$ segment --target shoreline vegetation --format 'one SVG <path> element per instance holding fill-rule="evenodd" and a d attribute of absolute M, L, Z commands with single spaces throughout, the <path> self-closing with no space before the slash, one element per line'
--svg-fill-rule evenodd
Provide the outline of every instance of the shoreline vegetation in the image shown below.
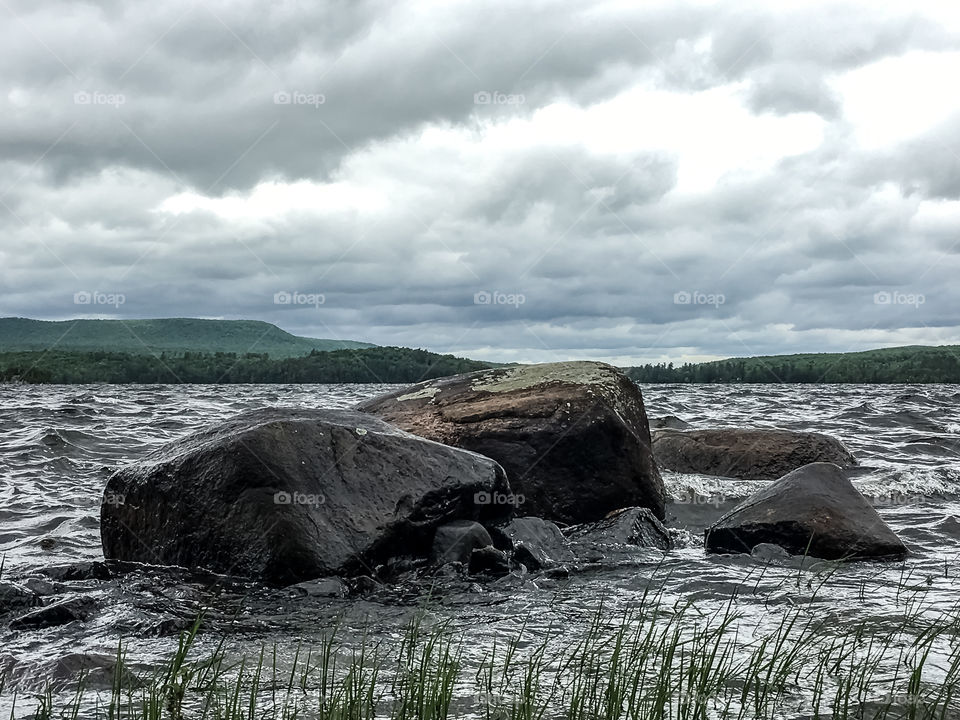
<path fill-rule="evenodd" d="M 160 353 L 153 355 L 101 351 L 95 352 L 67 352 L 63 351 L 0 353 L 0 382 L 19 382 L 43 384 L 133 384 L 197 384 L 272 383 L 295 384 L 322 383 L 411 383 L 494 367 L 494 364 L 432 353 L 424 350 L 392 347 L 376 347 L 356 350 L 313 351 L 303 357 L 277 358 L 261 353 Z"/>
<path fill-rule="evenodd" d="M 960 691 L 960 647 L 955 641 L 960 624 L 959 611 L 934 615 L 911 578 L 903 576 L 892 623 L 877 624 L 870 618 L 843 624 L 823 611 L 821 595 L 839 564 L 823 572 L 786 575 L 777 590 L 807 597 L 772 609 L 770 625 L 760 628 L 753 617 L 738 612 L 738 594 L 703 608 L 693 597 L 684 601 L 665 598 L 665 575 L 655 573 L 646 590 L 628 605 L 600 603 L 583 628 L 535 635 L 522 620 L 478 656 L 455 622 L 436 618 L 427 604 L 415 609 L 398 635 L 375 641 L 363 629 L 332 622 L 316 646 L 263 646 L 258 655 L 237 658 L 226 653 L 227 637 L 209 639 L 214 652 L 202 655 L 197 640 L 203 629 L 203 617 L 181 635 L 171 658 L 144 677 L 125 662 L 125 643 L 119 644 L 111 682 L 92 689 L 81 674 L 67 687 L 14 698 L 0 677 L 0 699 L 20 712 L 34 706 L 34 718 L 78 718 L 129 720 L 200 718 L 234 720 L 312 718 L 335 720 L 442 720 L 471 717 L 486 720 L 529 720 L 552 718 L 571 720 L 756 720 L 796 718 L 945 720 L 955 718 Z M 753 589 L 743 583 L 740 590 L 752 596 L 768 569 L 764 566 Z"/>
<path fill-rule="evenodd" d="M 106 350 L 90 351 L 52 350 L 0 351 L 0 381 L 45 384 L 105 384 L 362 383 L 412 383 L 503 365 L 440 354 L 420 349 L 378 346 L 358 349 L 314 350 L 303 356 L 277 358 L 268 353 L 196 352 L 174 352 L 134 353 Z M 913 346 L 852 353 L 807 354 L 741 358 L 677 366 L 670 363 L 623 368 L 626 375 L 639 384 L 678 383 L 861 383 L 865 384 L 930 383 L 960 383 L 960 346 Z"/>

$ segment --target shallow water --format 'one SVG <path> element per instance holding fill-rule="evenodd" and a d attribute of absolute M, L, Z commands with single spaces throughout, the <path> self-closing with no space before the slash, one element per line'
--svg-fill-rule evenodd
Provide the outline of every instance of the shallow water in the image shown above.
<path fill-rule="evenodd" d="M 774 427 L 827 432 L 841 438 L 864 466 L 853 479 L 912 551 L 905 563 L 854 563 L 829 576 L 789 566 L 764 567 L 753 558 L 707 556 L 702 551 L 701 529 L 761 484 L 666 472 L 665 479 L 674 503 L 668 507 L 668 524 L 676 529 L 680 547 L 666 554 L 641 550 L 628 559 L 575 573 L 566 579 L 508 579 L 429 600 L 435 618 L 453 618 L 467 639 L 467 660 L 477 661 L 497 637 L 501 641 L 525 624 L 532 638 L 577 635 L 601 601 L 611 609 L 636 605 L 654 574 L 663 579 L 666 600 L 693 600 L 704 614 L 724 606 L 736 590 L 738 609 L 756 633 L 777 623 L 784 609 L 805 604 L 831 618 L 838 632 L 867 618 L 879 628 L 903 618 L 905 593 L 920 598 L 930 618 L 956 607 L 960 592 L 960 386 L 814 386 L 658 385 L 643 388 L 650 417 L 675 415 L 697 427 Z M 110 471 L 160 444 L 245 410 L 267 406 L 345 407 L 393 388 L 385 385 L 249 386 L 0 386 L 0 552 L 5 555 L 4 578 L 97 597 L 101 610 L 88 622 L 35 631 L 0 630 L 0 670 L 21 693 L 35 692 L 49 683 L 66 688 L 81 654 L 111 657 L 122 635 L 131 663 L 144 669 L 170 653 L 178 632 L 206 607 L 208 644 L 225 635 L 231 654 L 257 653 L 263 643 L 287 647 L 317 639 L 335 615 L 349 627 L 367 627 L 385 637 L 394 636 L 422 599 L 399 588 L 362 601 L 291 597 L 290 591 L 220 583 L 162 573 L 138 573 L 111 580 L 57 581 L 56 567 L 101 558 L 98 522 L 101 493 Z"/>

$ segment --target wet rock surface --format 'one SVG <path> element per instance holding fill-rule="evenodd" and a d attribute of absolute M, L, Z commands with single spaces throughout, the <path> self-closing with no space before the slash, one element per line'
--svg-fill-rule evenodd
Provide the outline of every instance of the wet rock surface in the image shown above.
<path fill-rule="evenodd" d="M 566 537 L 570 540 L 572 548 L 577 555 L 586 559 L 592 559 L 621 552 L 630 546 L 655 549 L 665 551 L 671 548 L 671 537 L 667 528 L 646 508 L 631 507 L 619 510 L 597 522 L 570 527 L 565 532 Z"/>
<path fill-rule="evenodd" d="M 858 462 L 839 440 L 826 434 L 783 430 L 722 428 L 723 429 L 683 430 L 661 429 L 653 433 L 652 446 L 657 461 L 662 468 L 678 472 L 695 473 L 752 480 L 774 480 L 795 469 L 814 462 L 828 462 L 843 466 L 855 466 Z"/>
<path fill-rule="evenodd" d="M 488 458 L 408 434 L 371 415 L 341 410 L 270 409 L 247 413 L 209 429 L 163 446 L 141 461 L 116 472 L 109 479 L 101 508 L 101 537 L 106 558 L 213 570 L 283 585 L 319 577 L 370 571 L 386 558 L 399 554 L 426 555 L 437 526 L 458 519 L 496 520 L 510 516 L 510 505 L 476 503 L 476 497 L 511 493 L 502 468 Z"/>
<path fill-rule="evenodd" d="M 497 461 L 506 469 L 514 495 L 502 501 L 516 503 L 518 512 L 566 523 L 596 520 L 626 504 L 648 507 L 660 518 L 664 515 L 665 490 L 650 448 L 649 426 L 640 389 L 617 368 L 597 362 L 566 362 L 488 370 L 417 384 L 359 404 L 356 409 L 377 415 L 416 435 L 480 453 Z"/>
<path fill-rule="evenodd" d="M 94 597 L 78 595 L 61 599 L 31 611 L 18 617 L 9 624 L 10 628 L 14 630 L 36 629 L 62 625 L 77 621 L 86 621 L 96 612 L 98 605 Z"/>
<path fill-rule="evenodd" d="M 674 415 L 669 415 L 658 418 L 652 418 L 650 421 L 651 430 L 656 429 L 665 429 L 687 430 L 694 426 Z"/>
<path fill-rule="evenodd" d="M 777 545 L 787 553 L 831 560 L 845 559 L 902 558 L 907 554 L 907 548 L 886 524 L 866 498 L 845 477 L 841 468 L 831 463 L 812 463 L 792 472 L 746 500 L 708 529 L 705 534 L 705 548 L 712 553 L 750 553 L 761 544 Z"/>
<path fill-rule="evenodd" d="M 430 560 L 434 565 L 442 565 L 450 562 L 469 563 L 474 550 L 484 548 L 492 545 L 493 541 L 488 531 L 479 523 L 467 520 L 463 520 L 443 525 L 437 528 L 434 537 Z"/>
<path fill-rule="evenodd" d="M 20 584 L 5 581 L 0 583 L 0 615 L 23 610 L 33 607 L 40 604 L 40 595 L 33 590 Z"/>
<path fill-rule="evenodd" d="M 562 532 L 554 523 L 535 517 L 521 517 L 512 519 L 508 524 L 493 529 L 495 544 L 502 549 L 512 552 L 514 561 L 521 563 L 530 571 L 538 571 L 574 562 L 575 558 Z"/>

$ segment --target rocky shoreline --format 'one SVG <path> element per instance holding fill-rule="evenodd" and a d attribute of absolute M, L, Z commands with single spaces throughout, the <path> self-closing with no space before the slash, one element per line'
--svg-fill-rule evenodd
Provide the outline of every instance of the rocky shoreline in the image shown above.
<path fill-rule="evenodd" d="M 109 477 L 101 506 L 101 534 L 105 561 L 74 570 L 79 579 L 115 577 L 128 569 L 167 566 L 210 576 L 212 583 L 234 577 L 313 596 L 366 596 L 392 586 L 413 587 L 565 576 L 639 552 L 669 552 L 689 528 L 663 525 L 667 514 L 660 467 L 766 482 L 765 488 L 726 514 L 717 509 L 706 528 L 704 551 L 767 556 L 771 545 L 780 553 L 834 560 L 901 559 L 908 551 L 840 469 L 857 463 L 837 439 L 814 433 L 720 429 L 682 429 L 684 422 L 672 417 L 651 433 L 640 389 L 613 366 L 583 361 L 489 370 L 422 383 L 364 402 L 352 410 L 265 409 L 248 412 L 160 448 Z M 26 585 L 0 584 L 0 609 L 12 629 L 47 627 L 87 617 L 97 610 L 80 595 L 58 594 L 56 583 Z"/>

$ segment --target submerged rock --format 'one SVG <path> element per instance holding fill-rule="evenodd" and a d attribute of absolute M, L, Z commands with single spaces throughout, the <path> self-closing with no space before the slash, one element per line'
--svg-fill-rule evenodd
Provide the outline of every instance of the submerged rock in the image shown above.
<path fill-rule="evenodd" d="M 427 556 L 436 526 L 459 519 L 502 520 L 510 515 L 511 506 L 475 503 L 475 495 L 510 494 L 503 468 L 488 458 L 408 434 L 369 414 L 340 410 L 295 409 L 256 410 L 157 449 L 142 461 L 117 471 L 108 481 L 101 510 L 101 537 L 106 558 L 211 570 L 285 585 L 324 576 L 358 574 L 397 554 Z"/>
<path fill-rule="evenodd" d="M 663 417 L 650 419 L 650 425 L 651 429 L 670 429 L 685 430 L 691 428 L 691 424 L 673 415 L 669 415 Z"/>
<path fill-rule="evenodd" d="M 814 462 L 827 462 L 842 466 L 853 466 L 858 463 L 848 450 L 837 439 L 825 434 L 782 430 L 725 428 L 684 431 L 667 429 L 655 431 L 653 435 L 653 450 L 658 463 L 663 468 L 675 471 L 754 480 L 774 480 L 795 469 Z"/>
<path fill-rule="evenodd" d="M 20 630 L 37 629 L 62 625 L 76 621 L 85 621 L 97 610 L 97 603 L 94 598 L 83 596 L 75 596 L 62 599 L 24 614 L 10 623 L 9 627 L 13 630 Z"/>
<path fill-rule="evenodd" d="M 320 578 L 292 585 L 287 588 L 292 597 L 335 597 L 340 598 L 345 597 L 349 594 L 350 590 L 349 586 L 341 578 L 335 577 Z"/>
<path fill-rule="evenodd" d="M 483 526 L 476 522 L 466 520 L 462 520 L 438 527 L 435 534 L 431 554 L 431 562 L 438 565 L 454 562 L 468 564 L 474 550 L 493 545 L 490 534 Z"/>
<path fill-rule="evenodd" d="M 575 560 L 575 556 L 568 546 L 568 542 L 558 527 L 553 523 L 537 517 L 520 517 L 512 520 L 504 526 L 492 529 L 496 543 L 500 548 L 512 552 L 514 561 L 521 563 L 531 571 L 537 571 L 555 567 Z"/>
<path fill-rule="evenodd" d="M 484 574 L 498 576 L 506 575 L 510 573 L 510 566 L 509 559 L 504 552 L 490 545 L 484 547 L 475 549 L 471 553 L 469 564 L 469 570 L 471 574 Z"/>
<path fill-rule="evenodd" d="M 671 548 L 671 538 L 668 529 L 646 508 L 632 507 L 619 510 L 596 522 L 568 528 L 566 534 L 578 549 L 586 550 L 588 554 L 629 545 L 632 546 L 654 548 L 665 551 Z"/>
<path fill-rule="evenodd" d="M 40 604 L 40 599 L 39 594 L 29 588 L 10 582 L 0 582 L 0 614 L 4 614 L 16 611 L 20 611 Z"/>
<path fill-rule="evenodd" d="M 649 426 L 640 389 L 620 371 L 610 365 L 594 362 L 567 362 L 494 369 L 421 383 L 360 404 L 357 409 L 379 416 L 414 434 L 490 456 L 505 468 L 515 496 L 477 498 L 481 502 L 513 504 L 525 514 L 566 522 L 593 521 L 626 504 L 648 507 L 659 517 L 664 517 L 664 487 L 650 448 Z"/>
<path fill-rule="evenodd" d="M 705 532 L 705 546 L 709 553 L 751 553 L 761 544 L 775 545 L 794 555 L 806 555 L 827 560 L 881 558 L 901 558 L 907 554 L 907 549 L 869 502 L 844 476 L 840 467 L 830 463 L 813 463 L 791 472 L 743 502 Z"/>

